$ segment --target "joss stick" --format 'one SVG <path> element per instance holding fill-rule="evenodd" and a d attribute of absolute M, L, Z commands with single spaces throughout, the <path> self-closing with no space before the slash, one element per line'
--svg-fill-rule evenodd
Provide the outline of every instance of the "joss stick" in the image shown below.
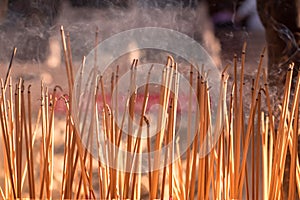
<path fill-rule="evenodd" d="M 246 132 L 245 143 L 243 150 L 243 155 L 242 159 L 241 170 L 239 174 L 240 178 L 239 182 L 239 186 L 237 186 L 240 196 L 241 196 L 244 182 L 245 174 L 245 169 L 247 156 L 249 144 L 250 135 L 253 124 L 251 119 L 253 118 L 255 112 L 254 111 L 255 98 L 255 94 L 252 98 L 251 105 L 248 127 Z M 262 67 L 262 63 L 264 55 L 265 49 L 266 48 L 264 48 L 261 55 L 258 67 L 257 75 L 256 76 L 254 88 L 254 95 L 258 89 L 259 79 Z"/>
<path fill-rule="evenodd" d="M 11 57 L 11 59 L 9 65 L 8 70 L 6 74 L 6 77 L 4 83 L 4 91 L 6 91 L 7 84 L 9 83 L 10 74 L 11 74 L 13 60 L 16 54 L 17 49 L 18 48 L 14 47 Z"/>
<path fill-rule="evenodd" d="M 193 84 L 193 67 L 191 64 L 190 69 L 189 83 L 190 85 L 189 92 L 188 109 L 188 116 L 187 139 L 187 144 L 190 144 L 191 136 L 191 125 L 192 127 L 191 121 L 192 103 Z M 190 170 L 191 152 L 191 148 L 189 145 L 186 152 L 187 157 L 186 162 L 186 175 L 185 194 L 185 198 L 188 199 L 189 188 L 190 178 Z M 197 107 L 197 104 L 196 105 Z"/>

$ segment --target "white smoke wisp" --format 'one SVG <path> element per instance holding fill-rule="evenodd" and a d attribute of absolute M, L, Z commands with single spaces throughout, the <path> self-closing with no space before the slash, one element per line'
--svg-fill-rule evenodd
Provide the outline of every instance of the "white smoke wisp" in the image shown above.
<path fill-rule="evenodd" d="M 117 33 L 131 29 L 145 27 L 156 27 L 167 28 L 175 30 L 185 34 L 197 40 L 200 44 L 204 46 L 215 62 L 216 66 L 221 66 L 220 52 L 221 50 L 219 41 L 215 36 L 212 24 L 207 13 L 207 9 L 205 4 L 198 5 L 196 8 L 172 6 L 160 7 L 153 7 L 142 6 L 136 2 L 132 2 L 129 8 L 111 8 L 103 9 L 71 7 L 67 2 L 62 5 L 62 11 L 57 20 L 57 26 L 63 25 L 68 32 L 70 32 L 73 52 L 75 53 L 74 58 L 79 60 L 91 50 L 94 46 L 94 38 L 96 27 L 99 27 L 99 42 Z M 55 27 L 51 30 L 53 35 L 57 30 Z M 59 34 L 57 34 L 57 38 L 59 41 Z"/>

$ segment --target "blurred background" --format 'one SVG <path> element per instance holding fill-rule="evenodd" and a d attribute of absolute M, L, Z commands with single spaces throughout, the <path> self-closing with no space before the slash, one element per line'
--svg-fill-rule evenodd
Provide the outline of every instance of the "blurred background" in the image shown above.
<path fill-rule="evenodd" d="M 98 43 L 119 32 L 140 27 L 158 27 L 169 28 L 183 33 L 193 38 L 203 46 L 221 71 L 228 64 L 233 64 L 234 53 L 240 59 L 243 43 L 247 41 L 246 57 L 245 82 L 246 88 L 251 88 L 251 82 L 257 68 L 260 55 L 264 47 L 268 48 L 265 56 L 263 66 L 268 71 L 271 90 L 271 95 L 277 98 L 282 95 L 286 72 L 291 61 L 296 63 L 295 68 L 298 68 L 300 59 L 299 48 L 300 39 L 299 12 L 299 2 L 295 0 L 274 1 L 268 0 L 212 0 L 208 1 L 202 0 L 0 0 L 0 71 L 3 79 L 7 71 L 13 48 L 17 46 L 17 52 L 13 62 L 12 78 L 16 80 L 21 76 L 28 83 L 38 87 L 41 79 L 51 88 L 59 84 L 65 91 L 67 87 L 67 82 L 62 50 L 60 31 L 62 25 L 70 37 L 74 70 L 75 74 L 83 59 L 95 46 L 95 32 L 98 31 Z M 130 60 L 121 67 L 130 67 Z M 233 75 L 233 67 L 230 67 L 228 73 Z M 137 53 L 136 58 L 141 59 Z"/>

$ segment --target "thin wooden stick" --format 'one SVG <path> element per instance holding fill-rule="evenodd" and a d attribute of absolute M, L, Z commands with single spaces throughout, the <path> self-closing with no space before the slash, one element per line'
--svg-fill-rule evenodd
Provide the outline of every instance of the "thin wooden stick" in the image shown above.
<path fill-rule="evenodd" d="M 246 134 L 245 143 L 243 150 L 243 155 L 240 174 L 238 192 L 239 190 L 240 195 L 238 196 L 241 196 L 243 190 L 242 190 L 244 182 L 245 174 L 245 170 L 247 155 L 249 144 L 250 135 L 252 126 L 252 119 L 254 115 L 254 107 L 256 106 L 252 106 L 255 104 L 255 94 L 252 98 L 250 114 L 248 126 Z M 258 87 L 259 79 L 262 66 L 263 57 L 264 57 L 265 48 L 264 48 L 261 55 L 257 73 L 255 81 L 254 89 L 254 93 L 257 91 Z"/>
<path fill-rule="evenodd" d="M 292 137 L 292 142 L 293 144 L 291 156 L 290 173 L 288 199 L 295 199 L 295 193 L 296 177 L 295 179 L 296 173 L 297 157 L 298 157 L 297 153 L 298 149 L 298 123 L 299 115 L 298 117 L 299 111 L 299 100 L 300 80 L 300 73 L 298 70 L 298 75 L 297 79 L 296 88 L 294 94 L 294 101 L 293 101 L 291 117 L 294 118 L 294 127 L 293 131 L 291 130 L 292 128 L 292 122 L 293 120 L 290 120 L 288 132 L 293 134 Z"/>
<path fill-rule="evenodd" d="M 236 102 L 234 106 L 236 111 L 235 113 L 237 118 L 236 119 L 236 145 L 235 154 L 236 152 L 235 159 L 235 165 L 237 173 L 238 173 L 240 164 L 240 146 L 241 134 L 245 134 L 242 132 L 243 123 L 242 125 L 243 119 L 243 95 L 244 75 L 245 58 L 246 50 L 246 41 L 243 45 L 242 53 L 241 68 L 240 80 L 239 97 L 239 102 Z M 236 91 L 234 95 L 238 95 L 237 94 L 237 83 L 236 67 L 237 63 L 236 58 L 235 56 L 235 63 L 234 61 L 235 71 L 235 81 Z M 238 176 L 236 176 L 235 183 L 236 187 L 238 184 Z M 237 96 L 236 96 L 235 101 L 237 101 Z M 237 110 L 237 105 L 239 105 L 239 107 Z M 233 188 L 236 189 L 238 188 Z"/>
<path fill-rule="evenodd" d="M 9 81 L 9 79 L 11 72 L 12 68 L 13 60 L 16 54 L 17 49 L 18 48 L 14 47 L 11 57 L 11 59 L 9 65 L 8 70 L 6 74 L 6 76 L 4 84 L 4 91 L 6 91 L 6 88 Z"/>
<path fill-rule="evenodd" d="M 145 113 L 146 113 L 146 109 L 148 104 L 149 94 L 149 84 L 151 72 L 153 66 L 153 64 L 149 70 L 146 81 L 146 85 L 145 88 L 143 101 L 141 113 L 140 117 L 138 133 L 137 134 L 137 138 L 133 150 L 134 158 L 136 158 L 136 155 L 142 153 L 140 152 L 141 146 L 141 137 L 143 125 Z M 138 165 L 141 165 L 140 161 L 134 161 L 133 159 L 132 164 L 133 168 L 136 169 L 137 169 Z M 136 176 L 136 172 L 133 173 L 133 178 L 132 182 L 133 188 L 134 188 Z M 132 188 L 132 193 L 131 198 L 133 198 L 134 191 Z"/>
<path fill-rule="evenodd" d="M 191 136 L 191 125 L 192 127 L 191 120 L 192 105 L 193 81 L 193 67 L 191 64 L 190 70 L 189 85 L 190 83 L 189 93 L 188 110 L 188 117 L 187 140 L 187 144 L 190 144 Z M 191 153 L 191 149 L 189 146 L 187 149 L 186 156 L 187 154 L 186 163 L 186 174 L 185 181 L 186 179 L 185 190 L 185 198 L 188 199 L 189 193 L 190 174 L 191 169 L 190 171 Z"/>
<path fill-rule="evenodd" d="M 69 62 L 68 60 L 69 65 L 70 77 L 72 85 L 74 84 L 74 77 L 73 68 L 72 55 L 71 46 L 70 37 L 70 33 L 67 33 L 66 40 L 67 38 L 66 44 L 67 42 L 67 52 L 68 58 Z"/>
<path fill-rule="evenodd" d="M 62 25 L 60 29 L 61 33 L 61 36 L 63 48 L 65 62 L 67 75 L 68 79 L 68 83 L 69 89 L 70 94 L 71 94 L 73 82 L 72 81 L 72 76 L 70 70 L 70 65 L 69 60 L 70 62 L 69 58 L 67 46 L 65 34 L 63 26 Z"/>
<path fill-rule="evenodd" d="M 178 175 L 174 177 L 174 183 L 178 189 L 178 193 L 179 193 L 177 196 L 178 199 L 184 199 L 185 197 L 185 189 L 184 185 L 183 176 L 184 174 L 182 173 L 184 169 L 183 170 L 182 164 L 182 160 L 180 157 L 177 162 L 177 169 L 176 173 Z M 176 141 L 176 149 L 177 155 L 181 155 L 179 143 L 180 138 L 177 138 Z M 177 176 L 178 178 L 178 179 L 176 178 Z M 176 193 L 176 190 L 175 191 Z"/>
<path fill-rule="evenodd" d="M 233 176 L 235 177 L 235 179 L 234 183 L 235 187 L 231 188 L 233 189 L 233 194 L 234 194 L 233 198 L 237 198 L 238 194 L 238 188 L 237 188 L 239 176 L 236 175 L 239 173 L 240 159 L 240 133 L 241 127 L 238 125 L 241 120 L 239 115 L 238 104 L 238 92 L 237 73 L 237 56 L 235 53 L 234 58 L 234 87 L 235 85 L 233 100 L 234 106 L 233 104 L 234 114 L 234 122 L 237 122 L 233 124 L 234 126 L 235 137 L 234 144 L 234 155 L 235 161 L 234 159 L 235 165 L 234 163 L 235 168 Z M 241 107 L 241 103 L 240 101 L 240 105 Z M 241 85 L 243 84 L 241 83 L 240 83 Z M 242 74 L 241 77 L 243 76 Z"/>
<path fill-rule="evenodd" d="M 267 79 L 266 70 L 263 71 L 264 85 L 264 90 L 266 94 L 267 105 L 268 107 L 269 117 L 271 118 L 270 123 L 270 130 L 273 138 L 275 138 L 274 121 L 273 123 L 272 116 L 273 116 L 271 104 L 269 92 L 269 89 Z"/>
<path fill-rule="evenodd" d="M 191 174 L 191 180 L 189 192 L 189 197 L 190 199 L 194 199 L 195 191 L 196 171 L 197 159 L 196 160 L 197 156 L 199 141 L 199 132 L 200 132 L 199 128 L 200 124 L 196 123 L 195 124 L 195 132 L 196 130 L 195 137 L 193 143 L 193 148 L 192 150 L 193 154 Z M 200 79 L 200 74 L 198 70 L 196 86 L 197 86 L 197 97 L 198 103 L 199 105 L 197 105 L 198 107 L 196 110 L 196 122 L 198 122 L 199 118 L 200 107 L 199 95 L 200 97 L 200 84 L 201 80 Z"/>
<path fill-rule="evenodd" d="M 32 157 L 30 157 L 30 152 L 32 152 L 32 150 L 29 140 L 30 142 L 30 139 L 28 135 L 27 124 L 25 110 L 25 104 L 24 89 L 24 85 L 22 85 L 21 98 L 21 116 L 23 121 L 22 124 L 22 128 L 24 128 L 25 138 L 25 142 L 27 161 L 28 181 L 30 193 L 30 198 L 34 198 L 33 185 L 33 179 L 32 181 L 33 174 L 30 174 L 33 172 L 29 163 L 31 163 Z"/>
<path fill-rule="evenodd" d="M 137 60 L 133 60 L 133 62 L 130 71 L 131 69 L 130 84 L 130 93 L 131 95 L 129 99 L 129 111 L 128 111 L 130 116 L 128 118 L 128 130 L 127 147 L 127 152 L 132 152 L 132 140 L 133 140 L 131 135 L 133 130 L 134 110 L 135 103 L 136 97 L 135 75 L 135 71 L 134 68 L 135 68 L 137 64 Z M 124 191 L 123 193 L 124 197 L 122 198 L 129 198 L 129 184 L 125 184 L 123 190 Z M 124 181 L 125 182 L 129 183 L 129 180 L 131 175 L 129 172 L 125 172 L 125 176 Z M 126 158 L 126 169 L 129 169 L 130 167 L 130 163 L 132 163 L 132 159 L 131 161 L 130 158 Z"/>
<path fill-rule="evenodd" d="M 293 72 L 291 68 L 289 68 L 285 85 L 285 92 L 283 100 L 283 109 L 280 118 L 279 127 L 279 131 L 285 134 L 279 135 L 275 143 L 274 158 L 274 162 L 272 170 L 271 181 L 274 185 L 274 187 L 271 187 L 270 191 L 269 198 L 273 199 L 277 194 L 278 196 L 279 186 L 278 179 L 280 179 L 276 175 L 280 173 L 278 168 L 280 167 L 278 166 L 282 160 L 282 151 L 284 151 L 285 142 L 284 135 L 286 138 L 286 131 L 284 131 L 284 127 L 287 113 L 287 108 L 289 100 L 289 92 L 291 87 L 291 83 L 292 75 Z"/>
<path fill-rule="evenodd" d="M 22 190 L 21 184 L 22 176 L 21 172 L 22 168 L 22 138 L 23 130 L 21 127 L 21 119 L 22 121 L 21 112 L 21 91 L 22 79 L 20 78 L 19 82 L 17 85 L 17 89 L 15 95 L 16 109 L 16 113 L 15 115 L 16 119 L 15 123 L 16 129 L 16 161 L 17 181 L 17 198 L 21 198 Z"/>
<path fill-rule="evenodd" d="M 28 175 L 29 175 L 32 183 L 31 192 L 31 198 L 35 198 L 35 182 L 34 173 L 33 150 L 32 151 L 33 145 L 33 140 L 32 123 L 31 105 L 31 89 L 30 91 L 31 85 L 29 85 L 28 88 L 28 100 L 27 98 L 28 106 L 28 121 L 29 133 L 28 131 L 29 137 L 29 142 L 30 150 L 29 154 L 30 158 L 30 163 L 28 163 L 30 172 Z"/>
<path fill-rule="evenodd" d="M 256 154 L 255 152 L 256 160 L 256 175 L 255 192 L 255 199 L 259 200 L 258 199 L 259 195 L 260 172 L 260 164 L 261 152 L 260 154 L 261 145 L 260 145 L 261 143 L 259 135 L 257 135 L 256 136 L 256 140 L 259 140 L 255 143 L 258 145 L 254 148 L 256 148 Z M 259 134 L 261 131 L 261 88 L 258 94 L 257 102 L 257 134 Z M 260 159 L 257 159 L 258 158 Z"/>
<path fill-rule="evenodd" d="M 169 117 L 170 121 L 169 138 L 168 144 L 169 143 L 173 144 L 170 147 L 170 153 L 169 157 L 171 161 L 169 165 L 169 198 L 173 198 L 174 194 L 173 193 L 173 187 L 174 183 L 173 176 L 173 165 L 175 148 L 175 144 L 174 140 L 175 136 L 176 122 L 177 106 L 179 89 L 179 78 L 177 68 L 177 63 L 175 63 L 174 68 L 173 79 L 174 79 L 172 87 L 174 92 L 173 94 L 172 92 L 173 104 L 171 114 Z"/>
<path fill-rule="evenodd" d="M 156 187 L 158 184 L 159 175 L 159 171 L 157 169 L 159 164 L 161 147 L 162 141 L 164 138 L 164 128 L 163 128 L 166 123 L 166 112 L 168 107 L 168 103 L 167 102 L 169 98 L 169 95 L 168 88 L 170 88 L 172 81 L 172 76 L 170 76 L 172 73 L 172 67 L 174 64 L 174 59 L 170 56 L 169 55 L 167 62 L 165 70 L 162 74 L 161 84 L 160 91 L 160 98 L 159 102 L 161 106 L 159 110 L 156 133 L 157 133 L 157 135 L 155 143 L 155 156 L 154 165 L 153 165 L 155 169 L 154 168 L 152 179 L 152 185 L 155 187 L 152 187 L 151 194 L 151 199 L 156 198 L 157 198 L 157 191 L 158 187 Z"/>
<path fill-rule="evenodd" d="M 6 158 L 8 166 L 9 175 L 11 188 L 13 193 L 13 197 L 15 198 L 17 197 L 17 193 L 15 187 L 13 175 L 13 170 L 12 166 L 11 157 L 10 149 L 7 138 L 5 133 L 6 133 L 5 129 L 4 128 L 4 121 L 3 117 L 4 115 L 2 107 L 2 105 L 0 105 L 0 112 L 1 122 L 2 134 L 5 147 Z M 2 101 L 2 98 L 1 99 Z"/>
<path fill-rule="evenodd" d="M 270 146 L 268 146 L 268 139 L 269 118 L 267 117 L 265 121 L 264 118 L 264 113 L 262 113 L 261 115 L 262 123 L 261 121 L 262 127 L 262 133 L 261 137 L 262 145 L 262 169 L 263 173 L 262 180 L 262 187 L 263 185 L 262 191 L 263 191 L 261 195 L 262 195 L 262 199 L 267 199 L 269 191 L 268 184 L 269 186 L 268 179 L 269 181 L 268 166 L 268 147 L 270 148 Z"/>
<path fill-rule="evenodd" d="M 68 130 L 69 128 L 70 134 L 71 134 L 75 137 L 73 139 L 77 146 L 77 150 L 78 154 L 75 155 L 77 155 L 80 162 L 81 172 L 81 177 L 83 181 L 83 186 L 85 196 L 87 199 L 87 194 L 88 194 L 87 190 L 88 180 L 85 165 L 85 158 L 84 160 L 85 155 L 84 155 L 81 142 L 79 136 L 79 134 L 75 128 L 72 127 L 74 127 L 74 123 L 72 119 L 73 118 L 68 117 L 69 125 Z M 70 116 L 70 109 L 68 101 L 65 99 L 67 111 L 67 115 Z M 77 192 L 77 198 L 79 197 L 80 189 L 78 189 Z M 65 98 L 63 95 L 62 98 Z M 71 125 L 71 129 L 70 127 Z M 79 185 L 81 185 L 80 183 Z"/>
<path fill-rule="evenodd" d="M 201 77 L 200 88 L 200 92 L 198 97 L 200 104 L 200 112 L 201 110 L 199 117 L 199 147 L 198 152 L 200 153 L 201 149 L 199 148 L 203 148 L 203 145 L 207 145 L 202 141 L 204 141 L 205 135 L 207 131 L 205 121 L 206 121 L 207 113 L 207 89 L 207 85 L 202 73 Z M 204 187 L 206 184 L 205 179 L 206 161 L 206 157 L 200 157 L 199 159 L 198 172 L 198 194 L 197 196 L 198 200 L 200 199 L 204 199 Z"/>

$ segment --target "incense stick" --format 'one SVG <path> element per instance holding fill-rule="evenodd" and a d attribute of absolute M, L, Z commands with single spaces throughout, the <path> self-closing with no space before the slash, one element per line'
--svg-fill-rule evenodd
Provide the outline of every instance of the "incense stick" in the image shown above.
<path fill-rule="evenodd" d="M 149 198 L 196 199 L 226 199 L 230 198 L 277 199 L 286 196 L 290 199 L 296 199 L 300 193 L 300 171 L 298 151 L 299 129 L 299 103 L 300 77 L 299 72 L 294 87 L 292 80 L 293 66 L 288 70 L 279 123 L 275 122 L 266 72 L 263 72 L 263 88 L 260 80 L 264 50 L 261 55 L 256 77 L 253 81 L 250 111 L 244 110 L 246 92 L 244 72 L 246 65 L 246 42 L 243 46 L 240 69 L 235 55 L 233 63 L 233 82 L 227 94 L 228 69 L 231 65 L 226 65 L 222 73 L 215 129 L 220 130 L 221 136 L 208 154 L 204 156 L 202 150 L 208 148 L 212 141 L 205 142 L 206 138 L 214 137 L 212 131 L 212 117 L 210 87 L 208 80 L 210 75 L 204 69 L 205 62 L 200 70 L 190 65 L 190 73 L 187 78 L 190 84 L 187 110 L 179 111 L 188 113 L 186 136 L 178 135 L 179 110 L 182 105 L 178 105 L 180 94 L 180 67 L 171 56 L 167 57 L 167 62 L 161 73 L 159 105 L 156 125 L 147 114 L 147 107 L 151 106 L 150 69 L 146 80 L 141 109 L 137 115 L 139 95 L 137 84 L 137 66 L 138 60 L 134 60 L 130 69 L 130 89 L 128 97 L 125 102 L 124 113 L 117 111 L 122 101 L 118 101 L 121 95 L 118 86 L 120 73 L 119 64 L 111 74 L 111 82 L 106 84 L 104 74 L 97 74 L 95 70 L 99 61 L 96 52 L 94 70 L 87 75 L 84 57 L 76 88 L 81 91 L 73 98 L 74 79 L 70 35 L 65 36 L 61 26 L 61 33 L 68 84 L 68 92 L 60 97 L 56 90 L 61 88 L 56 86 L 51 94 L 46 84 L 41 81 L 40 104 L 36 121 L 32 121 L 35 110 L 32 106 L 30 85 L 26 99 L 24 79 L 20 79 L 14 84 L 11 77 L 12 62 L 16 52 L 15 48 L 5 80 L 1 80 L 0 117 L 3 156 L 4 186 L 0 185 L 0 198 L 36 198 L 38 190 L 40 198 L 93 198 L 109 199 L 126 198 L 136 199 L 143 198 L 143 185 L 148 185 Z M 59 180 L 54 179 L 56 171 L 55 164 L 54 144 L 56 132 L 56 102 L 64 100 L 66 108 L 65 115 L 65 126 L 63 146 L 63 173 Z M 119 152 L 122 148 L 133 157 L 125 157 L 125 172 L 115 168 L 121 162 Z M 288 154 L 290 157 L 288 191 L 284 190 L 283 181 L 287 176 L 285 168 Z M 148 173 L 140 174 L 142 163 L 141 154 L 147 152 Z M 134 131 L 133 119 L 138 115 L 139 125 L 136 138 L 131 135 Z M 187 144 L 191 143 L 186 152 L 181 152 L 181 137 L 186 137 Z M 194 113 L 193 90 L 195 90 L 198 104 L 195 112 L 196 118 L 192 118 Z M 86 98 L 87 102 L 76 106 L 73 101 L 81 98 L 80 94 Z M 142 136 L 145 130 L 147 134 L 146 148 L 143 148 Z M 57 181 L 60 185 L 60 194 L 53 194 Z M 150 135 L 150 127 L 156 126 L 156 136 Z M 88 150 L 96 147 L 97 151 L 95 158 Z M 35 149 L 40 149 L 38 161 L 34 156 Z M 264 114 L 263 103 L 265 99 L 268 113 Z M 122 135 L 127 122 L 128 136 Z M 84 133 L 89 133 L 86 141 L 81 141 Z M 40 138 L 40 144 L 35 142 L 35 137 Z M 184 153 L 187 157 L 174 158 Z M 82 82 L 85 75 L 88 79 L 87 83 Z M 107 88 L 115 92 L 115 97 L 111 92 L 107 92 Z M 87 111 L 90 107 L 92 111 L 91 117 Z M 195 120 L 194 130 L 190 127 Z M 96 45 L 99 40 L 96 32 Z M 73 117 L 78 117 L 80 124 Z M 154 153 L 154 160 L 149 156 Z M 79 113 L 71 113 L 77 109 Z M 168 145 L 166 151 L 161 150 Z M 227 102 L 227 95 L 231 96 Z M 96 170 L 98 175 L 93 175 Z M 250 152 L 252 157 L 248 159 Z M 34 170 L 40 169 L 39 173 Z M 253 172 L 248 174 L 249 169 Z"/>

